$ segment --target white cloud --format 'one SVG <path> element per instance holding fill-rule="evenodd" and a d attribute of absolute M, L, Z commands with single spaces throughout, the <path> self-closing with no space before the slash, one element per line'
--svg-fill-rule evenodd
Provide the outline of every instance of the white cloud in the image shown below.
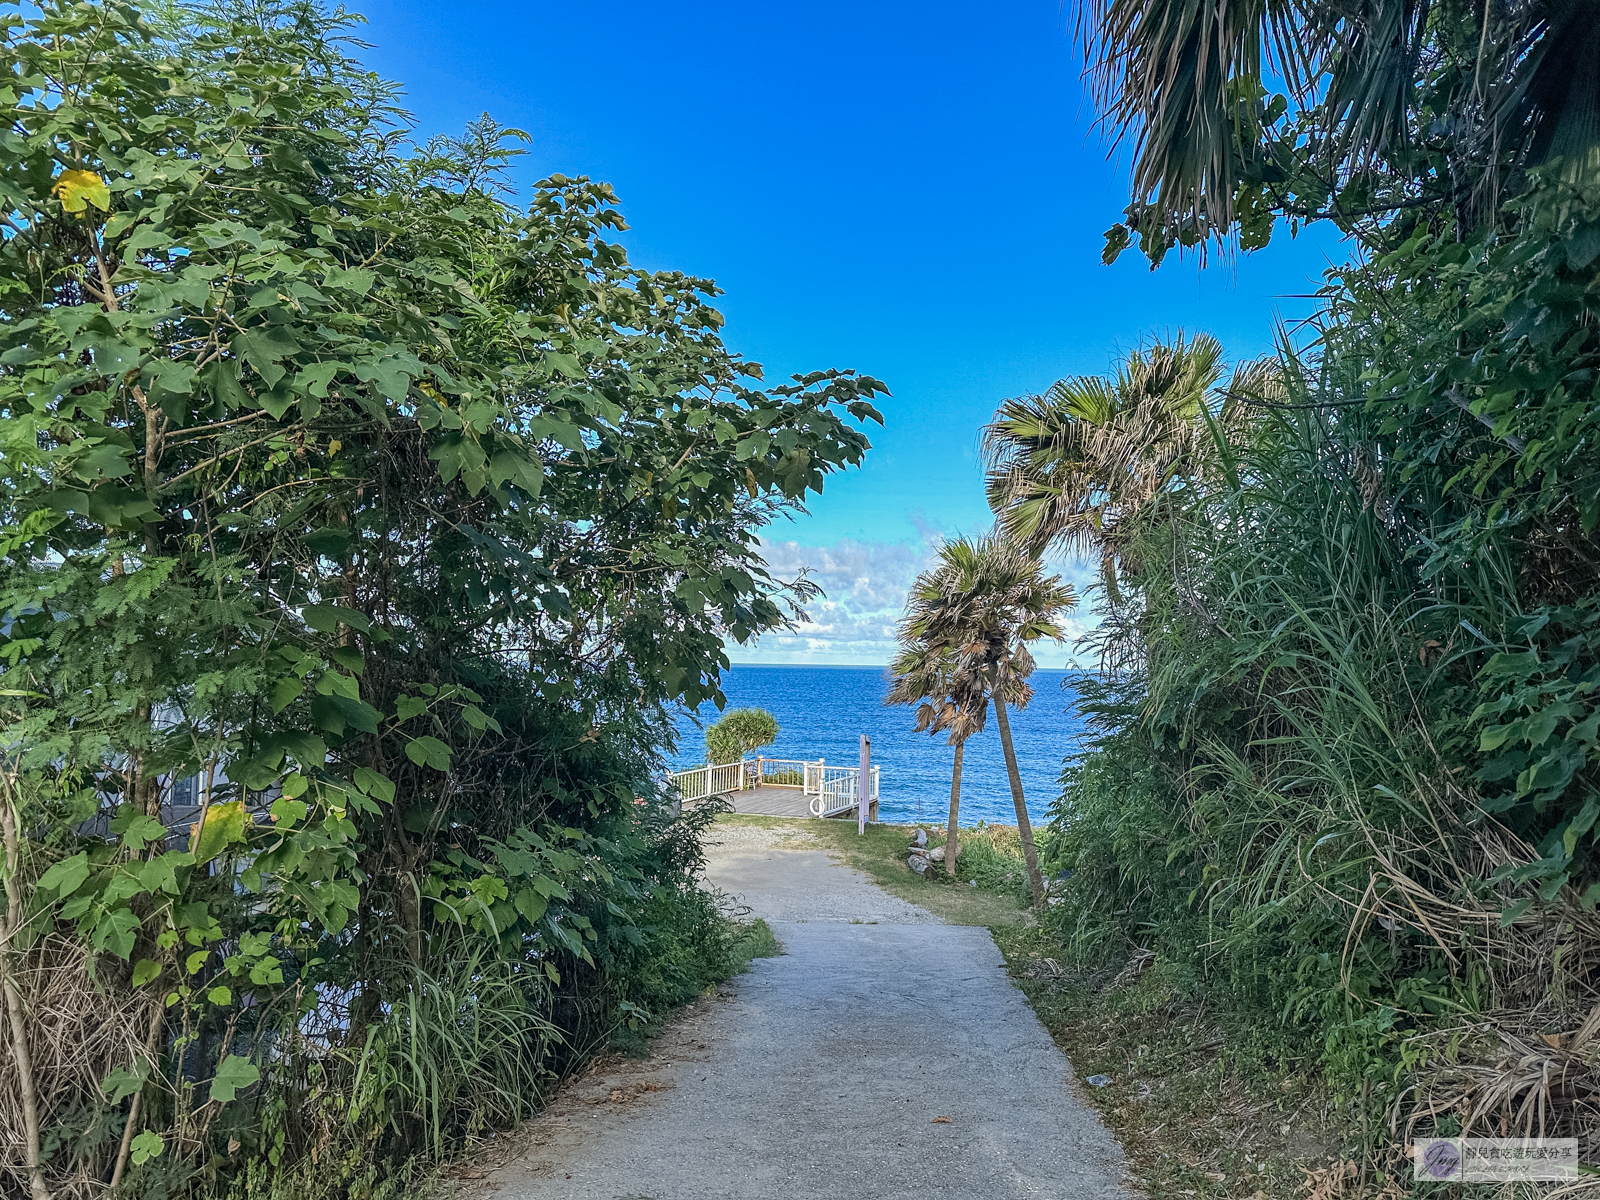
<path fill-rule="evenodd" d="M 895 648 L 895 628 L 914 578 L 929 565 L 940 536 L 932 528 L 922 528 L 919 542 L 864 542 L 846 538 L 829 546 L 809 547 L 794 541 L 761 540 L 762 552 L 776 579 L 794 580 L 804 569 L 825 595 L 805 605 L 810 620 L 791 633 L 771 633 L 748 646 L 729 645 L 729 658 L 736 663 L 882 665 L 892 658 Z M 1064 621 L 1069 640 L 1059 646 L 1046 643 L 1034 647 L 1040 666 L 1057 667 L 1073 663 L 1072 641 L 1097 621 L 1087 603 Z M 1059 568 L 1081 594 L 1094 575 L 1081 563 L 1069 563 Z"/>

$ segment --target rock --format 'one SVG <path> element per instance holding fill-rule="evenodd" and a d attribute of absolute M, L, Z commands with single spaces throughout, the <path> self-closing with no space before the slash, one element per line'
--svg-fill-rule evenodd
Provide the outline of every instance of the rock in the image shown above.
<path fill-rule="evenodd" d="M 911 854 L 908 859 L 908 865 L 913 872 L 920 876 L 925 876 L 932 867 L 928 858 L 920 854 Z"/>
<path fill-rule="evenodd" d="M 941 846 L 933 849 L 928 855 L 930 861 L 936 863 L 942 863 L 945 859 L 945 847 Z"/>
<path fill-rule="evenodd" d="M 969 880 L 969 887 L 973 888 L 977 888 L 979 885 L 977 879 Z"/>
<path fill-rule="evenodd" d="M 1103 1088 L 1110 1085 L 1113 1081 L 1111 1077 L 1103 1074 L 1097 1074 L 1088 1077 L 1085 1082 L 1091 1086 L 1098 1088 Z"/>
<path fill-rule="evenodd" d="M 928 836 L 925 829 L 918 828 L 913 839 L 913 845 L 919 848 L 926 848 L 928 841 Z"/>

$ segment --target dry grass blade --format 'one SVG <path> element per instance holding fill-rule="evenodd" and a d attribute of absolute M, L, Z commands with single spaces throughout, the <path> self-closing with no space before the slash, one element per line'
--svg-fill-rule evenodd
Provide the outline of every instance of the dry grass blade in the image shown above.
<path fill-rule="evenodd" d="M 52 932 L 21 956 L 17 979 L 28 1017 L 32 1063 L 40 1088 L 40 1125 L 47 1129 L 87 1096 L 99 1095 L 101 1081 L 117 1069 L 132 1069 L 139 1059 L 146 1036 L 149 999 L 130 988 L 113 987 L 90 976 L 88 951 L 76 938 Z M 0 1146 L 6 1147 L 0 1167 L 4 1195 L 27 1194 L 27 1174 L 20 1155 L 24 1140 L 18 1077 L 14 1057 L 0 1054 Z M 76 1159 L 65 1148 L 46 1165 L 52 1194 L 60 1200 L 100 1194 L 117 1147 L 115 1139 Z"/>

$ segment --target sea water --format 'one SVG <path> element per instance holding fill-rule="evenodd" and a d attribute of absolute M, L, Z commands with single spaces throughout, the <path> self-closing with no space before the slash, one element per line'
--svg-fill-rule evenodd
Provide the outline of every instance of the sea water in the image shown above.
<path fill-rule="evenodd" d="M 722 679 L 729 707 L 759 707 L 772 712 L 781 728 L 777 743 L 758 752 L 772 758 L 823 760 L 830 764 L 856 765 L 861 733 L 871 738 L 872 762 L 881 769 L 879 819 L 892 822 L 935 821 L 942 824 L 947 817 L 954 750 L 944 736 L 915 733 L 914 708 L 884 706 L 889 685 L 883 667 L 734 666 Z M 1063 759 L 1076 750 L 1084 727 L 1071 685 L 1074 672 L 1040 669 L 1031 678 L 1035 696 L 1025 711 L 1008 710 L 1030 820 L 1040 822 L 1058 794 Z M 963 764 L 961 824 L 1016 822 L 997 726 L 991 710 L 985 729 L 967 741 Z M 685 711 L 679 718 L 680 745 L 674 769 L 686 769 L 706 762 L 702 726 L 718 718 L 716 707 L 708 702 L 696 714 Z"/>

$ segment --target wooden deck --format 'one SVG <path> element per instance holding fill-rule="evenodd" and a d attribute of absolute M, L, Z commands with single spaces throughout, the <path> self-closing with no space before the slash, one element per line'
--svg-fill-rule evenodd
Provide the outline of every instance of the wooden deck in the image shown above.
<path fill-rule="evenodd" d="M 748 790 L 730 793 L 726 798 L 732 803 L 734 812 L 740 813 L 788 817 L 810 817 L 809 803 L 811 798 L 807 796 L 798 788 L 759 787 Z"/>
<path fill-rule="evenodd" d="M 813 819 L 809 806 L 812 798 L 804 794 L 800 788 L 759 787 L 730 793 L 725 797 L 732 803 L 734 813 Z M 853 807 L 828 818 L 856 820 L 856 815 Z M 872 805 L 871 818 L 876 818 L 876 805 Z"/>

